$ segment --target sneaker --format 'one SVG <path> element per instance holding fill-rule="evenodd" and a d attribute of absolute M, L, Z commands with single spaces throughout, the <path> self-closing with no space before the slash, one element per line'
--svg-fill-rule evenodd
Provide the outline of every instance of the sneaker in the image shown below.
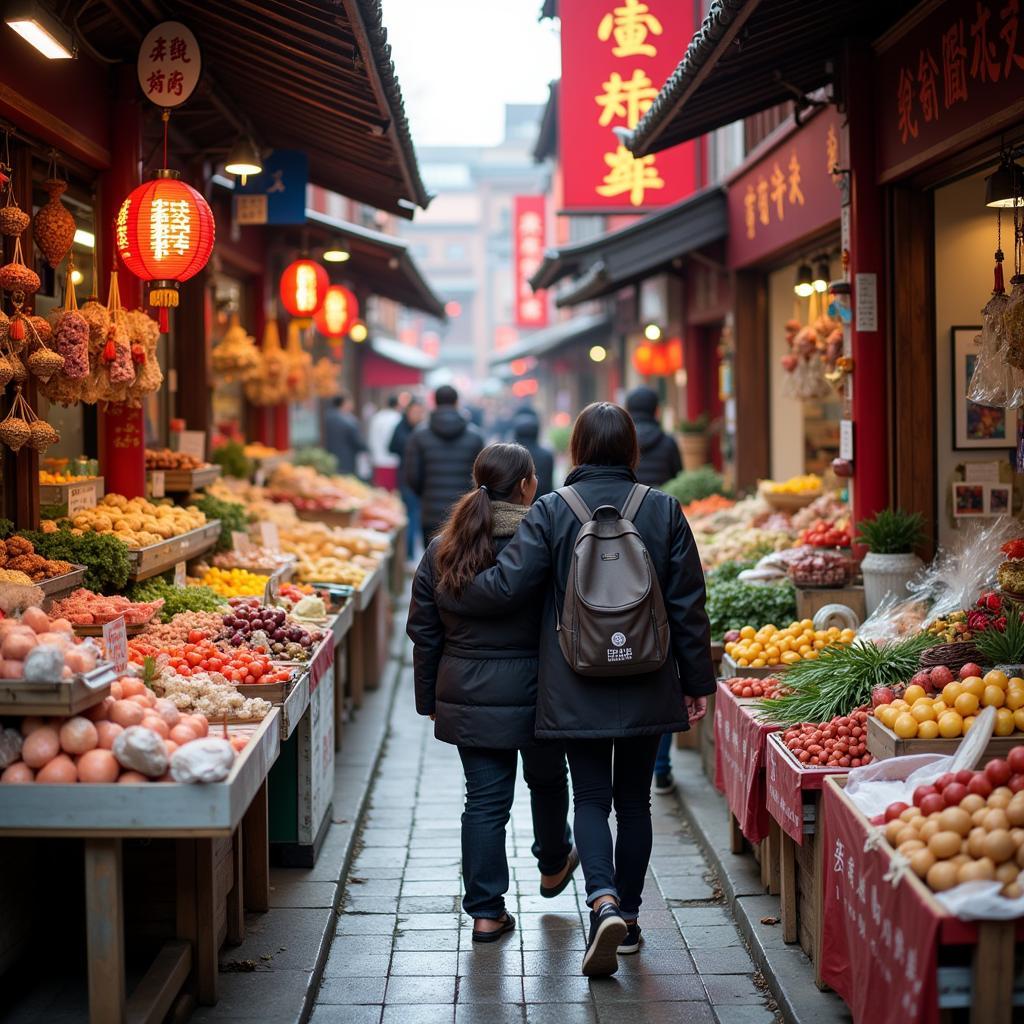
<path fill-rule="evenodd" d="M 617 948 L 618 955 L 630 955 L 638 953 L 642 942 L 642 930 L 636 920 L 632 922 L 627 922 L 627 932 Z"/>
<path fill-rule="evenodd" d="M 654 783 L 653 792 L 659 795 L 666 795 L 675 792 L 676 786 L 671 770 L 662 774 L 656 774 Z"/>
<path fill-rule="evenodd" d="M 590 919 L 590 930 L 587 948 L 582 962 L 582 974 L 588 977 L 605 977 L 613 975 L 618 970 L 617 951 L 618 947 L 627 934 L 628 928 L 617 907 L 611 903 L 605 903 L 597 913 L 591 912 Z"/>

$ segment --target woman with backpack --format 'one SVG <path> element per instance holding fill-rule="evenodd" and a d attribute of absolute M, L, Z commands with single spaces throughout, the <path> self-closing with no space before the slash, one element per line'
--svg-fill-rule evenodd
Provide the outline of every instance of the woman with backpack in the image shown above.
<path fill-rule="evenodd" d="M 515 920 L 505 909 L 504 895 L 510 886 L 504 833 L 512 807 L 520 753 L 531 797 L 535 842 L 532 848 L 541 874 L 540 895 L 553 898 L 566 889 L 579 862 L 567 822 L 569 800 L 565 754 L 560 742 L 539 742 L 534 738 L 538 663 L 539 606 L 509 617 L 503 610 L 489 618 L 475 616 L 463 594 L 478 572 L 494 564 L 496 554 L 509 544 L 533 500 L 538 483 L 530 453 L 519 444 L 492 444 L 479 453 L 472 468 L 476 488 L 461 498 L 424 554 L 413 582 L 407 632 L 414 644 L 414 675 L 417 711 L 435 720 L 435 737 L 458 746 L 466 781 L 466 802 L 462 820 L 462 865 L 465 893 L 462 907 L 474 920 L 473 942 L 490 943 L 515 929 Z"/>
<path fill-rule="evenodd" d="M 694 540 L 676 499 L 636 483 L 635 472 L 639 453 L 635 427 L 626 410 L 609 403 L 594 403 L 583 410 L 575 424 L 570 443 L 573 468 L 563 488 L 537 501 L 498 560 L 465 591 L 464 601 L 480 615 L 543 605 L 540 627 L 540 666 L 536 724 L 536 737 L 564 741 L 573 783 L 576 839 L 586 881 L 591 928 L 582 967 L 585 976 L 606 976 L 618 970 L 617 954 L 637 953 L 641 943 L 638 918 L 644 881 L 652 848 L 650 785 L 660 735 L 683 730 L 706 713 L 706 696 L 715 691 L 703 573 Z M 608 819 L 614 805 L 618 827 L 614 847 Z"/>

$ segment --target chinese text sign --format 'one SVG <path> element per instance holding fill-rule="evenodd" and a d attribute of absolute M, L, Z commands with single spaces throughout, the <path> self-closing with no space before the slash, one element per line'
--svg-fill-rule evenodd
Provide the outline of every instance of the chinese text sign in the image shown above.
<path fill-rule="evenodd" d="M 514 242 L 514 300 L 515 322 L 517 327 L 536 328 L 548 326 L 548 305 L 546 293 L 542 291 L 534 293 L 529 284 L 530 279 L 537 271 L 543 258 L 546 242 L 546 214 L 544 196 L 515 196 L 514 201 L 513 220 Z"/>

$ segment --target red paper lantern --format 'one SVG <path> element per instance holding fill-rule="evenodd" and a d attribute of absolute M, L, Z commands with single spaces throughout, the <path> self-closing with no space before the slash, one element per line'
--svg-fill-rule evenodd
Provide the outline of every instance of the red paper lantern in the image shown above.
<path fill-rule="evenodd" d="M 319 333 L 328 339 L 339 340 L 346 336 L 359 315 L 358 299 L 348 288 L 341 285 L 332 285 L 327 289 L 321 306 L 314 315 L 314 322 Z"/>
<path fill-rule="evenodd" d="M 328 274 L 321 264 L 309 259 L 300 259 L 291 263 L 282 274 L 279 291 L 282 305 L 291 316 L 302 319 L 308 319 L 314 316 L 323 304 L 330 285 Z"/>
<path fill-rule="evenodd" d="M 161 330 L 167 331 L 167 309 L 179 305 L 178 285 L 191 278 L 207 264 L 213 249 L 215 238 L 215 223 L 212 211 L 200 192 L 178 179 L 177 171 L 164 169 L 157 172 L 156 178 L 135 188 L 121 204 L 115 225 L 115 245 L 123 264 L 135 276 L 150 284 L 149 303 L 160 311 Z"/>
<path fill-rule="evenodd" d="M 632 359 L 634 367 L 638 373 L 644 376 L 649 376 L 652 372 L 652 362 L 653 358 L 652 345 L 646 342 L 644 342 L 637 347 L 633 353 Z"/>

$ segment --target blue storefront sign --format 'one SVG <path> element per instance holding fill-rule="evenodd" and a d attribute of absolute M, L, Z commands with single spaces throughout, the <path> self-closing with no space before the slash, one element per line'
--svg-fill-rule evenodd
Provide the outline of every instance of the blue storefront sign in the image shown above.
<path fill-rule="evenodd" d="M 304 151 L 290 150 L 274 150 L 264 159 L 262 172 L 249 178 L 244 186 L 237 182 L 234 197 L 234 218 L 236 223 L 242 225 L 272 224 L 279 225 L 296 225 L 305 223 L 306 193 L 308 178 L 308 156 Z"/>

